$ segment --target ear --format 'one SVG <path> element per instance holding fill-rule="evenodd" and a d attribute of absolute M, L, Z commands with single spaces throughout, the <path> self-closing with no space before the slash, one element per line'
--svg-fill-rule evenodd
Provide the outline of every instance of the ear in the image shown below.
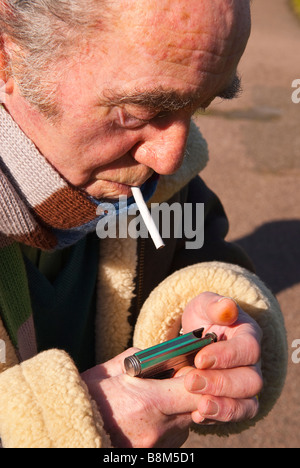
<path fill-rule="evenodd" d="M 13 79 L 9 77 L 8 68 L 8 59 L 7 55 L 5 51 L 5 47 L 3 37 L 0 36 L 0 103 L 4 103 L 6 95 L 11 94 L 13 90 Z"/>
<path fill-rule="evenodd" d="M 6 75 L 5 71 L 7 63 L 4 48 L 4 41 L 2 36 L 0 36 L 0 80 L 5 81 L 5 75 Z"/>

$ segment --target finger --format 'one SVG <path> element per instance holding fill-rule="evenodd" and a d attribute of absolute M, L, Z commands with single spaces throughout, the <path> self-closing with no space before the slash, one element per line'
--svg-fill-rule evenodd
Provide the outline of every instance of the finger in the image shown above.
<path fill-rule="evenodd" d="M 128 377 L 135 386 L 139 387 L 139 393 L 141 393 L 144 389 L 151 390 L 151 394 L 155 396 L 155 406 L 162 413 L 167 416 L 190 414 L 197 409 L 199 401 L 200 395 L 196 393 L 192 393 L 188 392 L 185 386 L 185 376 L 181 377 L 161 380 L 149 379 L 140 379 Z"/>
<path fill-rule="evenodd" d="M 187 333 L 195 329 L 199 328 L 199 324 L 208 327 L 212 325 L 229 326 L 235 323 L 238 318 L 239 312 L 239 308 L 233 299 L 220 296 L 214 293 L 207 292 L 201 294 L 188 303 L 182 317 L 182 325 L 184 333 Z"/>
<path fill-rule="evenodd" d="M 198 353 L 195 358 L 195 366 L 199 369 L 227 369 L 237 367 L 256 365 L 259 362 L 261 353 L 260 339 L 255 334 L 250 332 L 248 333 L 245 332 L 240 335 L 236 335 L 236 336 L 227 341 L 220 341 L 205 348 Z"/>
<path fill-rule="evenodd" d="M 212 370 L 204 371 L 194 370 L 185 376 L 185 387 L 189 392 L 198 394 L 241 399 L 251 398 L 260 393 L 263 386 L 263 380 L 259 370 L 255 367 L 243 367 L 226 370 Z"/>
<path fill-rule="evenodd" d="M 84 372 L 82 375 L 85 378 L 91 378 L 100 380 L 105 378 L 114 377 L 120 374 L 125 373 L 124 366 L 124 362 L 125 358 L 141 350 L 137 348 L 131 348 L 118 355 L 112 359 L 102 364 L 96 366 Z"/>
<path fill-rule="evenodd" d="M 238 422 L 243 420 L 252 419 L 256 416 L 259 410 L 259 403 L 257 398 L 245 399 L 218 398 L 205 395 L 199 401 L 198 410 L 192 413 L 192 418 L 195 423 L 205 423 L 206 420 L 210 420 L 218 422 L 222 422 L 226 423 L 231 422 Z"/>
<path fill-rule="evenodd" d="M 189 366 L 185 366 L 187 367 L 182 367 L 182 368 L 178 370 L 174 376 L 174 378 L 175 378 L 187 375 L 190 372 L 196 368 Z"/>

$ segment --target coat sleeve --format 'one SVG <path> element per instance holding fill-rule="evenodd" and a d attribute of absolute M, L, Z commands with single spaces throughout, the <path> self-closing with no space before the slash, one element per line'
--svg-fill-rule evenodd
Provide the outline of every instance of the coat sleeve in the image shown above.
<path fill-rule="evenodd" d="M 174 273 L 163 281 L 150 295 L 144 304 L 136 325 L 134 339 L 134 346 L 143 349 L 173 338 L 178 335 L 181 325 L 181 317 L 187 303 L 200 293 L 208 291 L 235 299 L 242 309 L 256 320 L 263 332 L 261 361 L 264 387 L 260 397 L 260 410 L 258 415 L 254 420 L 237 423 L 230 423 L 220 426 L 209 426 L 203 427 L 194 425 L 193 429 L 202 434 L 217 433 L 221 435 L 239 432 L 253 425 L 260 419 L 264 418 L 272 408 L 280 395 L 285 381 L 287 366 L 287 346 L 284 322 L 278 302 L 273 295 L 260 279 L 253 273 L 246 269 L 233 264 L 218 262 L 203 262 L 185 268 Z"/>
<path fill-rule="evenodd" d="M 199 227 L 203 230 L 204 239 L 203 246 L 198 249 L 186 249 L 185 247 L 188 240 L 185 235 L 178 242 L 171 269 L 172 273 L 187 266 L 201 262 L 210 261 L 218 261 L 236 264 L 254 272 L 255 268 L 251 260 L 243 249 L 238 244 L 231 242 L 225 240 L 229 230 L 229 224 L 228 219 L 221 202 L 216 194 L 208 188 L 204 181 L 198 176 L 192 180 L 186 188 L 181 192 L 181 202 L 190 204 L 193 208 L 192 216 L 193 220 L 194 230 L 196 229 L 196 204 L 204 204 L 204 225 Z M 181 232 L 185 233 L 184 226 Z"/>
<path fill-rule="evenodd" d="M 87 389 L 70 357 L 63 351 L 51 350 L 39 354 L 33 358 L 6 370 L 0 374 L 0 431 L 3 447 L 8 448 L 92 448 L 111 447 L 110 440 L 103 428 L 103 424 L 95 403 L 91 399 Z"/>
<path fill-rule="evenodd" d="M 264 388 L 260 396 L 260 412 L 254 420 L 220 426 L 206 426 L 204 430 L 201 426 L 193 426 L 200 434 L 215 433 L 225 434 L 238 432 L 256 423 L 257 420 L 265 417 L 274 405 L 281 393 L 286 377 L 288 353 L 284 320 L 278 302 L 272 293 L 256 275 L 251 261 L 242 249 L 238 245 L 226 242 L 225 238 L 228 231 L 228 221 L 221 203 L 216 195 L 208 189 L 202 180 L 197 176 L 186 189 L 185 202 L 205 203 L 204 222 L 204 246 L 198 250 L 187 250 L 184 245 L 187 239 L 179 240 L 173 259 L 170 274 L 152 291 L 144 303 L 135 328 L 133 345 L 142 349 L 173 338 L 177 336 L 181 325 L 181 316 L 188 302 L 200 293 L 208 291 L 235 299 L 242 309 L 255 319 L 263 331 L 262 350 L 261 360 L 264 383 Z"/>

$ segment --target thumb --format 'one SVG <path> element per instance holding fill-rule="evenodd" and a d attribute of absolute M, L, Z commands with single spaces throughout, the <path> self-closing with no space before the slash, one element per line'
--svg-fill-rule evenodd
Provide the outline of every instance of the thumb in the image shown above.
<path fill-rule="evenodd" d="M 233 325 L 237 321 L 239 313 L 239 307 L 233 299 L 209 292 L 205 292 L 197 296 L 187 304 L 182 317 L 182 327 L 185 334 L 201 327 L 208 327 L 212 325 L 229 326 Z"/>

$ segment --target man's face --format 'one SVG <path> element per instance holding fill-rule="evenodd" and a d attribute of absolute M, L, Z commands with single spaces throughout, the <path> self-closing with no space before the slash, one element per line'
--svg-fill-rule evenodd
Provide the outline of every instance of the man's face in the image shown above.
<path fill-rule="evenodd" d="M 83 189 L 96 198 L 115 198 L 121 195 L 131 195 L 130 187 L 142 185 L 154 172 L 161 174 L 172 174 L 182 165 L 191 117 L 197 109 L 207 107 L 214 98 L 230 89 L 236 75 L 236 68 L 247 42 L 250 22 L 248 0 L 128 0 L 120 0 L 117 4 L 112 22 L 105 32 L 95 31 L 94 39 L 72 59 L 72 66 L 68 65 L 59 84 L 57 99 L 62 110 L 62 119 L 53 125 L 44 117 L 32 108 L 20 97 L 17 87 L 7 101 L 8 110 L 50 163 L 72 184 Z M 55 82 L 55 69 L 52 78 Z"/>

